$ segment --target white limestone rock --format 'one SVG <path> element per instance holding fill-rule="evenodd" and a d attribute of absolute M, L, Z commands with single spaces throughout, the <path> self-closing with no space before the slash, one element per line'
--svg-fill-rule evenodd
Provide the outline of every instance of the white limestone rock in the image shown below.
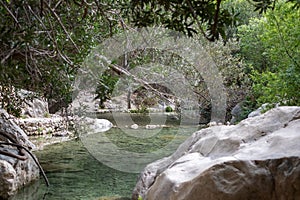
<path fill-rule="evenodd" d="M 15 158 L 2 154 L 0 154 L 0 199 L 8 199 L 8 197 L 14 194 L 18 189 L 35 180 L 39 177 L 39 168 L 30 156 L 26 153 L 28 158 L 25 160 L 19 160 Z M 21 145 L 29 149 L 36 148 L 29 140 L 27 136 L 21 128 L 15 124 L 13 118 L 10 118 L 6 111 L 0 109 L 0 132 L 1 130 L 0 138 L 0 142 L 5 142 L 3 143 L 12 142 L 4 135 L 9 135 L 9 137 L 13 138 Z M 16 148 L 5 145 L 0 145 L 0 149 L 3 153 L 5 151 L 17 155 L 19 151 Z"/>
<path fill-rule="evenodd" d="M 148 165 L 141 174 L 133 193 L 132 199 L 136 200 L 140 194 L 144 200 L 213 200 L 217 199 L 228 200 L 253 199 L 259 200 L 268 199 L 272 200 L 283 199 L 300 200 L 300 107 L 279 107 L 271 110 L 266 113 L 256 117 L 245 119 L 237 125 L 231 126 L 215 126 L 200 130 L 192 135 L 179 147 L 175 153 L 170 156 L 157 161 Z"/>

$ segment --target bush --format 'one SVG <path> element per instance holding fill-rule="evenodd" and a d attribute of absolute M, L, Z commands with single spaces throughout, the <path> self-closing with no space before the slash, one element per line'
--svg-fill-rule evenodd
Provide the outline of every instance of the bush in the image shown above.
<path fill-rule="evenodd" d="M 282 2 L 278 2 L 274 10 L 270 10 L 265 13 L 262 18 L 258 18 L 252 19 L 248 25 L 244 25 L 239 28 L 240 37 L 242 51 L 241 52 L 242 55 L 252 67 L 251 76 L 253 83 L 252 91 L 257 103 L 256 107 L 258 107 L 265 103 L 285 105 L 300 105 L 300 94 L 299 92 L 300 76 L 299 31 L 300 21 L 298 20 L 300 15 L 300 9 L 294 9 L 292 4 Z"/>
<path fill-rule="evenodd" d="M 173 112 L 173 108 L 169 106 L 168 105 L 165 109 L 165 112 Z"/>

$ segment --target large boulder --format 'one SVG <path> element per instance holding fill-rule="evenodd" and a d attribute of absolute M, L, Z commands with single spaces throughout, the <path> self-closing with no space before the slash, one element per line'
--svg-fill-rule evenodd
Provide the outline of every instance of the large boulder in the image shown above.
<path fill-rule="evenodd" d="M 4 145 L 3 143 L 13 142 L 18 144 L 28 149 L 32 149 L 36 147 L 29 141 L 27 136 L 22 129 L 15 124 L 14 119 L 9 116 L 5 111 L 0 109 L 0 142 L 3 144 L 0 144 L 0 199 L 6 199 L 10 196 L 14 194 L 18 189 L 31 182 L 39 177 L 39 169 L 37 165 L 34 161 L 28 154 L 13 146 L 9 145 Z"/>
<path fill-rule="evenodd" d="M 133 193 L 132 199 L 136 200 L 140 196 L 145 200 L 214 200 L 218 199 L 227 200 L 253 199 L 258 200 L 266 199 L 270 200 L 287 199 L 300 200 L 300 107 L 279 107 L 271 110 L 262 115 L 244 120 L 237 125 L 231 126 L 216 126 L 201 130 L 195 133 L 191 136 L 179 147 L 175 153 L 170 156 L 157 161 L 148 165 L 141 174 Z"/>

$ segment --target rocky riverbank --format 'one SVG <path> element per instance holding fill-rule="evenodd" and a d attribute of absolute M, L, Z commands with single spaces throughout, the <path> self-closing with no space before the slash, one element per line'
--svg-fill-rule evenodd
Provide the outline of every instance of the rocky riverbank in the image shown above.
<path fill-rule="evenodd" d="M 30 150 L 34 149 L 35 145 L 31 142 L 30 142 L 28 137 L 25 133 L 14 121 L 5 111 L 0 109 L 0 174 L 0 199 L 6 199 L 13 194 L 20 188 L 39 178 L 39 170 L 38 163 L 35 162 L 35 156 L 30 154 Z M 25 151 L 24 147 L 25 148 L 29 151 Z"/>
<path fill-rule="evenodd" d="M 140 196 L 145 200 L 155 200 L 159 199 L 170 200 L 213 200 L 217 199 L 228 200 L 253 199 L 260 200 L 268 199 L 272 200 L 283 199 L 300 199 L 300 107 L 279 107 L 271 110 L 266 113 L 256 117 L 246 119 L 236 125 L 228 126 L 215 126 L 203 129 L 195 133 L 182 144 L 180 146 L 175 153 L 170 156 L 149 164 L 142 172 L 133 193 L 132 199 L 137 200 Z"/>
<path fill-rule="evenodd" d="M 23 104 L 21 110 L 21 119 L 8 114 L 5 110 L 0 109 L 0 186 L 0 199 L 6 199 L 14 194 L 22 187 L 39 178 L 40 171 L 41 169 L 37 160 L 32 151 L 41 149 L 46 145 L 71 139 L 74 135 L 66 129 L 72 125 L 72 118 L 67 119 L 57 115 L 50 115 L 48 109 L 48 105 L 45 99 L 32 97 L 33 93 L 22 90 L 20 94 Z"/>
<path fill-rule="evenodd" d="M 74 122 L 72 117 L 62 117 L 58 115 L 50 115 L 50 114 L 46 117 L 39 117 L 17 118 L 15 119 L 16 123 L 29 137 L 31 142 L 35 144 L 35 149 L 33 150 L 38 150 L 43 149 L 44 146 L 55 143 L 67 141 L 71 139 L 75 138 L 74 131 Z"/>

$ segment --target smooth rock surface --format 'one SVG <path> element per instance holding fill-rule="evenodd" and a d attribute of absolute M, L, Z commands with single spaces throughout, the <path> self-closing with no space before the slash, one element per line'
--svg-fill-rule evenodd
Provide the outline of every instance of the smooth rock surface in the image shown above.
<path fill-rule="evenodd" d="M 192 135 L 179 147 L 175 153 L 170 156 L 157 161 L 148 165 L 141 174 L 133 193 L 132 200 L 137 200 L 139 195 L 145 200 L 229 200 L 266 200 L 283 200 L 287 199 L 294 200 L 300 200 L 300 107 L 279 107 L 271 110 L 266 113 L 256 117 L 245 119 L 237 125 L 231 126 L 215 126 L 200 130 Z"/>
<path fill-rule="evenodd" d="M 231 118 L 230 122 L 231 124 L 235 124 L 237 121 L 241 120 L 243 114 L 243 110 L 242 105 L 243 107 L 243 102 L 240 102 L 234 106 L 231 111 L 232 118 Z"/>
<path fill-rule="evenodd" d="M 92 118 L 88 117 L 83 117 L 85 118 L 80 118 L 76 119 L 76 126 L 75 126 L 77 130 L 84 134 L 90 134 L 103 132 L 108 131 L 111 127 L 112 129 L 113 125 L 109 120 L 103 119 Z"/>
<path fill-rule="evenodd" d="M 266 103 L 261 106 L 256 110 L 255 110 L 248 114 L 248 118 L 255 117 L 261 115 L 263 110 L 265 110 L 269 104 L 267 103 Z"/>
<path fill-rule="evenodd" d="M 132 130 L 133 129 L 138 129 L 140 127 L 136 124 L 134 124 L 130 126 Z"/>
<path fill-rule="evenodd" d="M 35 148 L 34 144 L 29 141 L 28 137 L 24 131 L 16 124 L 16 119 L 10 116 L 5 110 L 1 109 L 0 110 L 0 131 L 3 132 L 10 134 L 12 137 L 17 138 L 21 144 L 30 149 L 31 149 Z M 0 140 L 7 141 L 4 137 L 0 135 Z"/>
<path fill-rule="evenodd" d="M 38 167 L 31 157 L 30 157 L 27 152 L 25 154 L 27 158 L 26 160 L 20 160 L 0 153 L 0 199 L 8 199 L 8 197 L 12 195 L 20 188 L 34 180 L 39 177 L 39 171 Z M 23 130 L 14 123 L 14 119 L 9 116 L 5 111 L 0 109 L 0 132 L 1 130 L 0 138 L 0 142 L 12 142 L 6 137 L 2 134 L 7 134 L 21 145 L 29 149 L 35 148 L 34 144 L 31 143 L 26 135 Z M 0 145 L 0 150 L 2 151 L 21 156 L 16 148 L 6 145 Z"/>

